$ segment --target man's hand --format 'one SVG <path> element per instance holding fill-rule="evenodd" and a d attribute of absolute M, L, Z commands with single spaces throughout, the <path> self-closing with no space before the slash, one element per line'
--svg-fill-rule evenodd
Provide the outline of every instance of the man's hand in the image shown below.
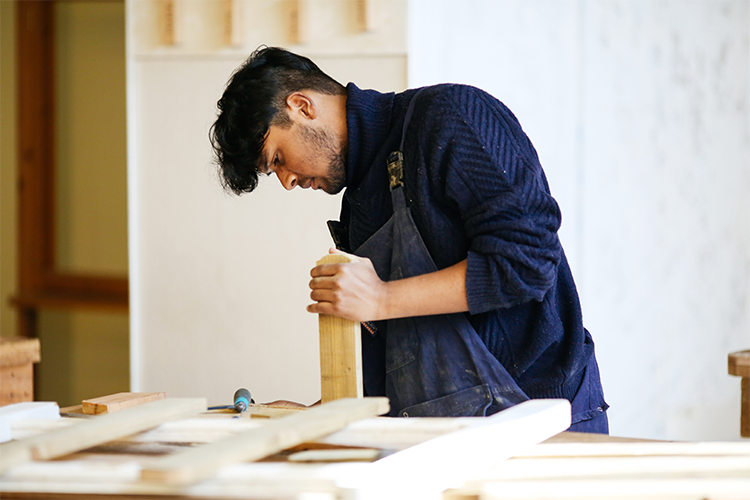
<path fill-rule="evenodd" d="M 310 297 L 317 302 L 306 307 L 309 312 L 335 315 L 356 321 L 369 321 L 384 319 L 382 305 L 386 295 L 386 283 L 379 278 L 370 260 L 345 253 L 332 248 L 329 252 L 343 254 L 350 258 L 351 262 L 319 265 L 311 270 L 312 279 L 309 285 L 312 291 Z"/>
<path fill-rule="evenodd" d="M 452 266 L 430 274 L 388 282 L 380 280 L 370 260 L 347 254 L 353 261 L 348 263 L 330 264 L 321 265 L 312 269 L 310 287 L 312 291 L 310 297 L 316 302 L 307 307 L 308 312 L 335 315 L 355 321 L 372 321 L 405 317 L 452 313 L 468 311 L 465 284 L 466 268 L 467 260 L 462 261 Z M 344 253 L 332 248 L 329 253 Z"/>

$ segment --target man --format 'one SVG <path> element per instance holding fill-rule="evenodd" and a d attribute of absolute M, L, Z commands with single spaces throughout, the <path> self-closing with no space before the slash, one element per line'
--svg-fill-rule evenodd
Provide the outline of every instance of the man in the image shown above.
<path fill-rule="evenodd" d="M 350 263 L 323 265 L 312 269 L 310 312 L 332 314 L 363 322 L 363 370 L 366 395 L 388 395 L 394 416 L 488 415 L 529 398 L 566 398 L 572 402 L 573 424 L 570 430 L 608 433 L 606 409 L 591 337 L 584 327 L 576 288 L 557 234 L 562 218 L 533 147 L 514 115 L 501 103 L 480 89 L 459 85 L 441 85 L 386 94 L 339 84 L 321 71 L 311 60 L 278 48 L 260 48 L 234 73 L 218 105 L 219 114 L 210 134 L 225 187 L 238 195 L 256 188 L 259 175 L 275 174 L 286 189 L 311 188 L 334 194 L 345 188 L 340 221 L 329 223 L 338 248 L 361 257 Z"/>

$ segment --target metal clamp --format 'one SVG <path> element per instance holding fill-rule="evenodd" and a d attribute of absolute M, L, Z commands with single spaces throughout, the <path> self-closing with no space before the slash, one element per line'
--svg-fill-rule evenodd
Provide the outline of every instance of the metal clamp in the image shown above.
<path fill-rule="evenodd" d="M 391 190 L 403 186 L 403 153 L 400 151 L 395 151 L 390 154 L 388 158 L 387 165 L 389 180 L 389 185 Z"/>

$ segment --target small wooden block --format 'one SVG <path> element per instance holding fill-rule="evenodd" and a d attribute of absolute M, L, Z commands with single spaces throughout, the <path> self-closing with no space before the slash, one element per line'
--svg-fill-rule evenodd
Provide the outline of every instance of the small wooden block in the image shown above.
<path fill-rule="evenodd" d="M 750 350 L 749 350 L 732 353 L 728 355 L 728 373 L 737 376 L 750 378 Z"/>
<path fill-rule="evenodd" d="M 750 378 L 743 377 L 741 380 L 741 408 L 740 431 L 741 438 L 750 438 Z"/>
<path fill-rule="evenodd" d="M 16 338 L 1 338 L 0 343 L 0 406 L 17 403 L 34 401 L 33 381 L 33 363 L 40 362 L 40 344 L 39 339 Z"/>
<path fill-rule="evenodd" d="M 741 406 L 740 433 L 741 437 L 750 437 L 750 350 L 746 350 L 728 354 L 728 374 L 742 377 L 741 382 Z"/>
<path fill-rule="evenodd" d="M 166 392 L 136 393 L 124 392 L 115 394 L 91 399 L 82 401 L 82 410 L 84 414 L 92 415 L 106 413 L 111 413 L 150 402 L 166 398 Z"/>
<path fill-rule="evenodd" d="M 23 338 L 0 338 L 0 366 L 17 366 L 40 362 L 40 343 L 39 339 Z"/>
<path fill-rule="evenodd" d="M 346 449 L 330 449 L 306 450 L 289 455 L 288 461 L 294 462 L 372 462 L 381 457 L 382 451 L 378 449 L 368 448 L 348 448 Z"/>
<path fill-rule="evenodd" d="M 363 398 L 363 390 L 360 323 L 332 315 L 319 314 L 320 353 L 321 379 L 321 402 L 327 402 L 342 398 Z M 329 254 L 318 261 L 316 265 L 351 262 L 348 256 L 340 254 Z"/>

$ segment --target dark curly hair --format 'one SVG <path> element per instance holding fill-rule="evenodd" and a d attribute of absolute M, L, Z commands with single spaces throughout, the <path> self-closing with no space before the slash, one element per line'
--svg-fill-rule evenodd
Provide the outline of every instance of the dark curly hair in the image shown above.
<path fill-rule="evenodd" d="M 285 110 L 287 97 L 294 92 L 306 89 L 332 95 L 343 95 L 346 91 L 345 87 L 324 73 L 309 59 L 277 47 L 260 47 L 233 74 L 218 104 L 218 116 L 210 131 L 210 139 L 224 188 L 238 195 L 255 190 L 258 182 L 258 172 L 266 135 L 270 125 L 288 128 L 292 122 Z"/>

